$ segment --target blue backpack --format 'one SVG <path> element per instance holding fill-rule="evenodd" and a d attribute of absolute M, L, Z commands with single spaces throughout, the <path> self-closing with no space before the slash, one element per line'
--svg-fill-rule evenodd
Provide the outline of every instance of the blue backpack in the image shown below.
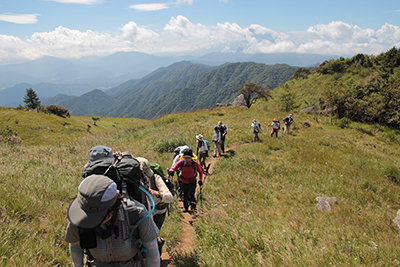
<path fill-rule="evenodd" d="M 211 150 L 210 149 L 210 145 L 208 141 L 206 140 L 203 141 L 206 143 L 207 147 L 207 151 Z"/>

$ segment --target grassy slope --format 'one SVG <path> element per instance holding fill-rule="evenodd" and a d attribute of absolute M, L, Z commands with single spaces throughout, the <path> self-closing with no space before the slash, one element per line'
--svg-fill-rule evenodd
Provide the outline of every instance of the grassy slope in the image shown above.
<path fill-rule="evenodd" d="M 371 126 L 352 123 L 347 130 L 328 124 L 329 120 L 321 119 L 319 124 L 307 116 L 294 115 L 295 122 L 291 136 L 275 139 L 267 135 L 267 124 L 274 117 L 283 118 L 285 114 L 271 112 L 265 105 L 261 104 L 247 110 L 240 108 L 225 108 L 172 115 L 151 121 L 128 118 L 102 118 L 91 128 L 92 134 L 86 131 L 87 124 L 92 122 L 90 117 L 74 117 L 68 119 L 37 113 L 30 113 L 9 109 L 0 108 L 0 131 L 7 125 L 19 133 L 21 143 L 8 145 L 1 144 L 1 156 L 0 195 L 3 199 L 0 211 L 1 266 L 64 266 L 69 264 L 68 248 L 63 239 L 66 222 L 66 210 L 76 191 L 89 149 L 96 144 L 108 145 L 115 151 L 130 151 L 136 156 L 143 156 L 168 168 L 172 160 L 172 153 L 158 153 L 159 148 L 171 146 L 181 140 L 194 148 L 196 134 L 201 133 L 211 141 L 212 127 L 221 119 L 228 127 L 227 145 L 251 140 L 250 124 L 252 119 L 257 119 L 263 126 L 262 143 L 244 145 L 237 148 L 235 156 L 220 160 L 213 175 L 209 179 L 203 191 L 205 213 L 196 222 L 198 264 L 205 266 L 303 266 L 396 265 L 400 260 L 398 230 L 392 221 L 400 207 L 399 185 L 390 179 L 400 179 L 399 168 L 400 155 L 397 133 L 388 129 L 382 129 L 374 136 L 370 134 Z M 164 226 L 162 236 L 166 238 L 169 246 L 179 233 L 179 214 L 174 207 Z M 317 210 L 315 199 L 319 196 L 337 197 L 331 212 Z M 68 129 L 60 125 L 62 121 L 69 121 Z M 311 128 L 302 128 L 304 122 L 310 123 Z"/>

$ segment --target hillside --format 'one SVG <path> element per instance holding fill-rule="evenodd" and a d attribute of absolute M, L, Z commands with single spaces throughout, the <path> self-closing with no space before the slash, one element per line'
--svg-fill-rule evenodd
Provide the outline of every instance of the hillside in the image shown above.
<path fill-rule="evenodd" d="M 108 145 L 115 151 L 129 151 L 136 156 L 142 156 L 169 168 L 174 154 L 167 151 L 182 143 L 195 147 L 195 135 L 202 133 L 207 140 L 211 139 L 213 126 L 221 119 L 228 128 L 227 145 L 245 143 L 219 159 L 212 174 L 208 176 L 199 201 L 199 211 L 195 224 L 194 254 L 181 254 L 175 245 L 181 234 L 179 209 L 173 205 L 160 234 L 166 241 L 165 248 L 176 257 L 171 259 L 173 266 L 190 264 L 210 266 L 330 266 L 396 266 L 400 260 L 399 230 L 393 221 L 400 206 L 400 152 L 398 131 L 383 126 L 375 135 L 371 134 L 375 129 L 373 125 L 352 122 L 345 128 L 330 124 L 328 119 L 313 120 L 312 115 L 295 113 L 291 135 L 277 139 L 269 137 L 267 124 L 275 117 L 282 119 L 286 114 L 270 108 L 275 100 L 268 103 L 260 102 L 248 109 L 226 107 L 171 115 L 150 121 L 127 118 L 101 117 L 95 127 L 90 117 L 73 116 L 69 118 L 0 107 L 0 128 L 2 140 L 2 165 L 0 194 L 2 198 L 0 233 L 2 241 L 2 255 L 0 262 L 2 266 L 65 266 L 71 264 L 67 245 L 63 240 L 67 220 L 66 211 L 77 190 L 90 148 L 99 144 Z M 254 118 L 263 125 L 262 143 L 246 143 L 252 140 L 250 124 Z M 319 210 L 316 197 L 335 197 L 330 211 Z M 6 126 L 10 127 L 20 140 L 4 138 Z M 92 125 L 90 132 L 86 130 L 88 124 Z"/>
<path fill-rule="evenodd" d="M 160 97 L 156 102 L 152 103 L 143 111 L 145 115 L 144 118 L 150 118 L 156 115 L 162 115 L 184 111 L 193 111 L 199 109 L 212 108 L 218 103 L 230 103 L 238 94 L 232 91 L 248 82 L 253 82 L 261 85 L 268 89 L 273 89 L 288 80 L 297 68 L 286 65 L 267 65 L 250 62 L 244 63 L 231 63 L 207 73 L 194 83 L 184 88 L 174 91 L 170 94 Z M 136 117 L 134 113 L 129 113 Z"/>
<path fill-rule="evenodd" d="M 386 52 L 375 56 L 358 54 L 351 58 L 343 58 L 325 61 L 314 69 L 299 68 L 293 76 L 291 80 L 274 90 L 273 95 L 276 100 L 276 108 L 288 111 L 299 111 L 305 108 L 314 107 L 317 114 L 333 107 L 337 110 L 337 117 L 359 122 L 374 123 L 381 125 L 389 125 L 398 128 L 400 124 L 400 50 L 395 47 Z"/>
<path fill-rule="evenodd" d="M 116 117 L 122 116 L 148 119 L 156 116 L 185 111 L 210 108 L 214 107 L 218 103 L 230 103 L 237 94 L 232 91 L 246 82 L 253 82 L 258 83 L 268 89 L 272 89 L 287 81 L 297 68 L 286 65 L 267 65 L 251 62 L 227 64 L 223 66 L 213 68 L 206 66 L 183 61 L 164 68 L 159 69 L 141 79 L 128 81 L 106 91 L 110 96 L 101 95 L 103 99 L 96 99 L 100 92 L 90 94 L 94 99 L 88 99 L 88 94 L 76 98 L 56 101 L 48 100 L 46 102 L 66 107 L 74 115 L 104 115 Z M 107 105 L 86 105 L 87 101 L 102 103 L 106 100 Z"/>

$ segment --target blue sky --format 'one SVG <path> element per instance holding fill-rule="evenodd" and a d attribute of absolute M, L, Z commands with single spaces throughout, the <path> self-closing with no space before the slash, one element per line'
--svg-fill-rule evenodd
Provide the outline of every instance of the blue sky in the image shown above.
<path fill-rule="evenodd" d="M 106 55 L 121 51 L 135 51 L 160 55 L 200 55 L 214 51 L 253 53 L 281 53 L 285 52 L 331 54 L 350 56 L 360 53 L 377 54 L 384 52 L 394 46 L 400 47 L 400 1 L 340 0 L 332 1 L 262 0 L 95 0 L 0 0 L 0 64 L 8 64 L 32 60 L 45 56 L 68 58 L 76 58 L 93 55 Z"/>

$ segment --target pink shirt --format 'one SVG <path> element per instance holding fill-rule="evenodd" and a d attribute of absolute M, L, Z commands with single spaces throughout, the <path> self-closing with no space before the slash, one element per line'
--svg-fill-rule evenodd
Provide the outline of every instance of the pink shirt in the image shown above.
<path fill-rule="evenodd" d="M 195 176 L 195 171 L 192 167 L 192 163 L 190 161 L 190 165 L 187 165 L 184 159 L 183 159 L 181 160 L 180 160 L 169 170 L 174 171 L 175 171 L 179 169 L 181 166 L 181 162 L 183 161 L 185 162 L 184 165 L 186 166 L 181 169 L 183 170 L 180 170 L 181 174 L 183 177 L 181 180 L 183 183 L 188 184 L 191 182 L 196 181 L 196 178 L 191 178 Z M 197 161 L 193 161 L 195 162 L 195 167 L 197 171 L 199 174 L 199 178 L 202 182 L 203 178 L 203 173 L 202 169 L 200 165 Z"/>

